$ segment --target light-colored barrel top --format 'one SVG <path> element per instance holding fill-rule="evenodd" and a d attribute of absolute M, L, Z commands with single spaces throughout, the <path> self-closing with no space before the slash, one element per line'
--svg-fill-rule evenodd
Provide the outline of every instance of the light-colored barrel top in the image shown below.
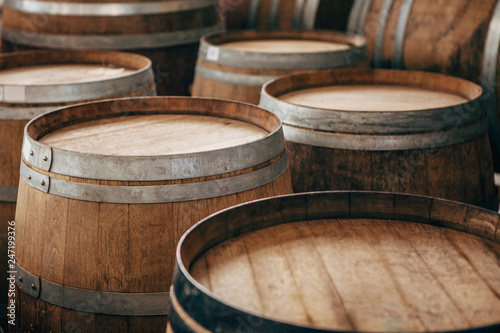
<path fill-rule="evenodd" d="M 281 100 L 293 104 L 316 108 L 342 110 L 349 111 L 371 111 L 375 112 L 388 111 L 413 111 L 425 109 L 440 108 L 466 103 L 468 100 L 461 96 L 456 94 L 443 91 L 439 91 L 408 85 L 388 85 L 384 84 L 370 85 L 354 85 L 340 85 L 324 87 L 304 89 L 284 94 L 278 97 Z"/>
<path fill-rule="evenodd" d="M 500 327 L 500 236 L 498 214 L 470 206 L 432 198 L 373 192 L 331 192 L 275 198 L 227 210 L 203 221 L 186 233 L 179 244 L 177 260 L 180 264 L 174 287 L 176 310 L 184 320 L 189 317 L 210 331 L 239 326 L 241 322 L 226 317 L 238 317 L 258 331 L 285 332 L 288 324 L 296 328 L 295 332 L 309 332 L 319 328 L 331 331 L 394 332 L 419 332 L 456 331 L 486 327 Z M 191 288 L 203 294 L 198 298 L 183 293 Z M 231 224 L 229 228 L 221 228 L 222 223 Z M 210 312 L 216 307 L 220 314 Z"/>
<path fill-rule="evenodd" d="M 223 65 L 245 68 L 284 70 L 338 68 L 362 62 L 366 57 L 365 51 L 366 45 L 365 39 L 361 36 L 352 34 L 346 34 L 329 31 L 313 31 L 280 30 L 276 31 L 235 31 L 209 34 L 203 37 L 200 44 L 199 59 Z"/>
<path fill-rule="evenodd" d="M 339 43 L 324 41 L 293 39 L 289 39 L 285 40 L 281 39 L 258 39 L 254 40 L 236 41 L 222 44 L 219 46 L 226 48 L 243 51 L 267 53 L 307 53 L 324 52 L 344 50 L 349 49 L 349 45 L 343 43 Z"/>
<path fill-rule="evenodd" d="M 44 114 L 30 121 L 26 127 L 23 144 L 21 175 L 27 183 L 41 190 L 67 195 L 70 184 L 61 184 L 58 190 L 54 182 L 49 186 L 40 186 L 41 178 L 53 176 L 54 180 L 64 177 L 73 177 L 72 182 L 85 182 L 89 180 L 118 181 L 120 185 L 128 186 L 127 182 L 146 182 L 142 185 L 159 185 L 151 182 L 184 181 L 193 182 L 205 182 L 205 177 L 230 178 L 241 173 L 249 175 L 240 177 L 236 187 L 241 188 L 250 184 L 264 182 L 285 172 L 287 165 L 281 121 L 272 113 L 256 106 L 229 101 L 178 97 L 144 97 L 112 100 L 78 105 L 64 108 Z M 205 194 L 213 193 L 216 185 L 227 190 L 227 186 L 206 182 Z M 42 172 L 37 181 L 34 176 L 37 169 Z M 179 193 L 186 195 L 186 190 L 179 188 Z M 135 193 L 136 188 L 129 191 L 129 195 Z M 150 186 L 148 190 L 155 191 L 154 186 Z M 155 194 L 154 200 L 162 199 Z M 171 191 L 170 198 L 175 197 Z"/>
<path fill-rule="evenodd" d="M 281 77 L 265 84 L 262 89 L 260 106 L 280 116 L 285 126 L 285 138 L 290 141 L 318 146 L 343 149 L 384 150 L 399 150 L 433 148 L 469 141 L 485 134 L 487 130 L 486 113 L 480 102 L 482 91 L 481 87 L 469 81 L 440 74 L 412 71 L 354 69 L 335 69 L 326 71 L 306 72 Z"/>
<path fill-rule="evenodd" d="M 256 125 L 233 119 L 196 115 L 174 114 L 162 114 L 164 115 L 133 116 L 94 120 L 68 126 L 47 134 L 39 140 L 42 144 L 56 148 L 82 153 L 121 156 L 151 156 L 195 153 L 227 148 L 241 145 L 264 138 L 270 133 Z"/>
<path fill-rule="evenodd" d="M 133 73 L 133 69 L 108 65 L 90 64 L 55 64 L 51 65 L 46 65 L 24 66 L 0 70 L 0 85 L 7 85 L 12 84 L 29 85 L 67 84 L 76 83 L 80 83 L 113 79 L 129 75 Z"/>
<path fill-rule="evenodd" d="M 27 51 L 4 55 L 0 60 L 0 76 L 1 102 L 20 107 L 39 107 L 50 104 L 57 105 L 115 97 L 137 95 L 155 95 L 154 76 L 151 60 L 138 54 L 116 52 L 88 51 Z"/>

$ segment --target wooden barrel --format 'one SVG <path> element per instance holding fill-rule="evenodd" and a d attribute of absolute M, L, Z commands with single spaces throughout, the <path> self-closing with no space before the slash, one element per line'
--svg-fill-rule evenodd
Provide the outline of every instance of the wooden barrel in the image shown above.
<path fill-rule="evenodd" d="M 193 86 L 193 96 L 230 99 L 258 105 L 261 87 L 264 83 L 272 79 L 283 75 L 306 70 L 338 68 L 352 66 L 365 60 L 365 48 L 363 37 L 325 31 L 307 31 L 285 30 L 268 32 L 258 31 L 237 31 L 211 34 L 202 38 Z"/>
<path fill-rule="evenodd" d="M 54 0 L 50 1 L 28 0 L 6 0 L 4 5 L 2 35 L 3 40 L 18 45 L 40 48 L 61 49 L 86 49 L 126 50 L 145 55 L 153 61 L 159 95 L 189 95 L 188 87 L 192 82 L 199 40 L 204 34 L 222 30 L 223 25 L 217 11 L 216 0 L 189 0 L 167 1 L 156 0 L 152 1 L 109 0 L 98 2 L 90 2 L 86 0 Z"/>
<path fill-rule="evenodd" d="M 322 192 L 269 198 L 222 211 L 198 223 L 183 236 L 177 248 L 176 267 L 171 294 L 170 322 L 174 332 L 384 332 L 497 332 L 500 328 L 500 280 L 500 265 L 498 258 L 500 251 L 499 214 L 472 206 L 428 197 L 375 192 Z"/>
<path fill-rule="evenodd" d="M 293 183 L 295 192 L 319 190 L 367 190 L 396 192 L 424 195 L 454 200 L 498 210 L 498 200 L 493 178 L 492 160 L 487 132 L 488 126 L 485 111 L 480 106 L 481 87 L 468 81 L 439 74 L 414 71 L 340 69 L 291 75 L 272 81 L 263 87 L 260 105 L 280 116 L 283 121 Z"/>
<path fill-rule="evenodd" d="M 17 283 L 20 290 L 17 305 L 18 327 L 22 332 L 31 328 L 57 332 L 76 326 L 82 331 L 166 332 L 169 290 L 174 265 L 176 245 L 182 234 L 200 219 L 226 207 L 255 199 L 292 192 L 281 122 L 274 114 L 254 106 L 228 101 L 206 99 L 153 97 L 138 99 L 124 99 L 85 104 L 58 110 L 36 118 L 27 125 L 24 140 L 18 203 L 16 213 Z"/>
<path fill-rule="evenodd" d="M 349 31 L 361 33 L 367 37 L 368 48 L 374 67 L 431 71 L 461 77 L 482 85 L 485 93 L 482 99 L 489 104 L 487 109 L 490 126 L 491 141 L 497 152 L 494 154 L 496 169 L 500 172 L 500 122 L 498 98 L 500 89 L 497 83 L 499 79 L 499 51 L 500 31 L 498 23 L 500 19 L 500 2 L 496 0 L 457 0 L 451 1 L 437 0 L 356 0 L 349 21 Z"/>
<path fill-rule="evenodd" d="M 225 18 L 228 29 L 244 29 L 248 28 L 253 29 L 257 28 L 262 29 L 289 28 L 306 29 L 310 30 L 314 28 L 321 29 L 330 29 L 342 31 L 346 31 L 349 14 L 354 2 L 354 0 L 276 0 L 219 0 L 219 5 Z"/>

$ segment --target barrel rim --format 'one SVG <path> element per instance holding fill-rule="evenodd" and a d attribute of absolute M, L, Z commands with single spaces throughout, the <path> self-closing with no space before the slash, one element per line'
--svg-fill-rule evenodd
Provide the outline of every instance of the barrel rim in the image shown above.
<path fill-rule="evenodd" d="M 418 71 L 379 69 L 332 69 L 327 71 L 317 71 L 305 72 L 283 76 L 267 83 L 262 87 L 260 105 L 281 117 L 284 124 L 286 140 L 295 142 L 334 148 L 347 149 L 390 150 L 434 148 L 472 140 L 487 132 L 486 112 L 481 104 L 482 88 L 478 85 L 469 81 L 441 74 Z M 422 87 L 433 90 L 438 89 L 460 95 L 469 101 L 440 108 L 423 108 L 419 110 L 385 111 L 357 111 L 311 107 L 280 101 L 279 96 L 288 92 L 311 88 L 328 86 L 334 83 L 348 84 L 352 83 L 385 84 L 401 84 L 400 80 L 407 86 Z M 410 141 L 401 134 L 417 136 Z M 434 78 L 433 83 L 426 83 L 425 78 Z M 447 86 L 451 81 L 453 85 Z M 415 77 L 414 81 L 408 80 Z"/>
<path fill-rule="evenodd" d="M 240 234 L 281 224 L 309 220 L 332 218 L 379 218 L 397 220 L 404 222 L 427 224 L 436 227 L 443 227 L 483 238 L 500 244 L 500 214 L 475 206 L 449 200 L 424 196 L 398 193 L 367 191 L 326 191 L 322 192 L 313 192 L 284 195 L 255 200 L 230 207 L 215 213 L 205 218 L 194 225 L 181 237 L 176 249 L 176 262 L 172 288 L 170 296 L 175 299 L 185 312 L 199 324 L 210 331 L 214 327 L 206 327 L 195 317 L 201 314 L 198 308 L 183 307 L 182 301 L 177 297 L 176 290 L 186 290 L 190 293 L 191 301 L 195 300 L 196 304 L 209 306 L 218 310 L 222 314 L 216 319 L 235 317 L 244 315 L 254 322 L 264 322 L 268 327 L 281 328 L 280 332 L 293 328 L 300 332 L 332 332 L 332 330 L 299 324 L 277 319 L 236 305 L 212 292 L 198 282 L 190 273 L 187 268 L 206 250 L 230 238 Z M 280 209 L 287 205 L 293 212 L 285 216 L 280 212 L 264 221 L 259 221 L 263 224 L 254 223 L 236 229 L 230 228 L 209 229 L 233 234 L 223 236 L 206 244 L 195 250 L 191 248 L 187 249 L 185 245 L 195 233 L 215 219 L 224 220 L 226 216 L 247 209 L 264 217 L 266 213 L 258 209 L 259 205 L 280 201 Z M 462 221 L 445 220 L 443 216 L 432 217 L 432 210 L 439 206 L 454 209 L 465 209 L 465 217 L 472 211 L 495 219 L 496 227 L 491 234 L 485 234 L 482 229 L 478 229 L 474 226 L 468 227 L 466 218 Z M 353 212 L 351 201 L 354 196 L 361 197 L 366 200 L 383 200 L 393 203 L 393 214 L 382 214 L 378 211 L 364 210 L 360 208 Z M 428 216 L 420 209 L 416 209 L 409 214 L 402 211 L 396 212 L 398 199 L 405 200 L 414 200 L 427 203 L 430 210 Z M 348 215 L 342 213 L 341 207 L 321 204 L 321 199 L 347 196 L 348 202 Z M 490 332 L 492 328 L 500 328 L 500 322 L 488 326 L 459 329 L 455 331 Z M 319 199 L 320 203 L 315 208 L 319 212 L 310 211 L 310 200 Z M 217 320 L 211 320 L 209 324 L 215 327 Z M 172 306 L 175 302 L 171 301 L 171 313 L 177 311 Z M 197 253 L 184 254 L 185 251 Z M 185 256 L 189 256 L 189 260 L 184 260 Z M 290 200 L 283 204 L 282 200 Z M 300 211 L 301 207 L 307 211 Z M 334 216 L 325 216 L 327 213 Z"/>
<path fill-rule="evenodd" d="M 217 32 L 204 35 L 201 39 L 198 57 L 203 60 L 223 65 L 245 68 L 285 70 L 295 69 L 323 69 L 343 67 L 362 62 L 367 58 L 366 47 L 366 39 L 360 35 L 324 30 L 316 30 L 312 31 L 295 29 L 279 29 L 275 30 L 237 30 Z M 250 38 L 261 39 L 286 37 L 286 39 L 306 39 L 330 42 L 339 42 L 351 46 L 346 50 L 342 50 L 307 53 L 271 53 L 236 50 L 222 47 L 221 43 L 242 40 L 246 40 Z"/>
<path fill-rule="evenodd" d="M 223 43 L 248 40 L 276 39 L 278 37 L 287 37 L 283 39 L 304 39 L 322 41 L 338 42 L 342 41 L 346 44 L 361 47 L 366 46 L 366 39 L 360 34 L 330 30 L 319 29 L 311 30 L 305 30 L 289 28 L 280 28 L 272 30 L 262 29 L 243 30 L 245 29 L 214 32 L 207 34 L 202 37 L 201 41 L 213 46 L 219 46 Z M 263 52 L 249 51 L 244 51 L 251 53 L 261 53 Z M 278 51 L 274 54 L 280 54 Z M 239 38 L 244 36 L 244 39 Z"/>
<path fill-rule="evenodd" d="M 76 102 L 116 96 L 140 90 L 154 84 L 154 76 L 152 68 L 152 61 L 146 57 L 138 54 L 126 52 L 93 51 L 31 50 L 1 55 L 0 60 L 0 71 L 8 69 L 35 66 L 69 64 L 90 64 L 105 65 L 110 64 L 132 69 L 133 72 L 115 78 L 105 79 L 97 79 L 89 81 L 63 84 L 59 83 L 45 84 L 12 84 L 0 85 L 3 90 L 0 102 L 14 105 L 62 103 Z M 6 86 L 15 91 L 21 91 L 22 96 L 6 97 Z"/>
<path fill-rule="evenodd" d="M 283 153 L 285 147 L 281 120 L 276 115 L 255 105 L 233 101 L 204 98 L 180 97 L 169 97 L 161 96 L 112 99 L 60 108 L 32 119 L 25 127 L 22 153 L 22 157 L 28 165 L 51 173 L 80 178 L 126 181 L 143 181 L 174 180 L 213 176 L 243 170 L 269 161 Z M 240 145 L 219 149 L 184 154 L 162 155 L 107 155 L 82 153 L 46 146 L 37 140 L 50 131 L 66 126 L 97 119 L 148 114 L 189 114 L 221 117 L 226 116 L 258 126 L 268 132 L 267 136 Z M 85 113 L 88 108 L 95 112 L 92 116 Z M 263 115 L 267 120 L 260 120 L 257 115 Z M 56 120 L 49 128 L 47 122 Z M 198 168 L 201 164 L 205 168 Z M 65 119 L 68 114 L 71 118 Z M 143 167 L 147 164 L 148 170 Z M 88 161 L 92 161 L 90 167 Z"/>
<path fill-rule="evenodd" d="M 126 16 L 151 15 L 167 14 L 173 12 L 186 11 L 205 8 L 214 4 L 217 0 L 199 0 L 177 1 L 166 1 L 162 0 L 152 1 L 146 1 L 141 3 L 113 2 L 102 3 L 68 2 L 41 1 L 25 0 L 5 0 L 4 6 L 27 14 L 80 16 L 111 16 L 115 17 Z"/>
<path fill-rule="evenodd" d="M 482 86 L 461 78 L 443 74 L 423 71 L 413 70 L 387 69 L 344 68 L 342 69 L 334 69 L 319 71 L 312 71 L 290 74 L 281 76 L 264 84 L 262 88 L 262 94 L 269 98 L 273 98 L 278 99 L 274 92 L 268 92 L 277 85 L 282 83 L 295 84 L 294 81 L 301 82 L 308 76 L 320 76 L 325 74 L 329 75 L 328 79 L 334 79 L 336 75 L 351 75 L 348 79 L 355 80 L 354 75 L 371 75 L 377 81 L 377 76 L 390 75 L 400 75 L 404 73 L 410 75 L 417 75 L 420 77 L 425 76 L 437 78 L 453 80 L 467 86 L 471 89 L 476 90 L 471 97 L 465 96 L 455 91 L 443 91 L 458 95 L 470 101 L 480 99 L 483 92 Z M 406 113 L 445 109 L 449 107 L 415 110 L 378 111 L 349 110 L 335 109 L 330 109 L 315 107 L 310 109 L 316 109 L 339 112 L 366 113 L 370 114 L 377 113 L 384 114 L 390 112 Z M 329 86 L 330 81 L 326 81 L 319 84 L 314 84 L 302 83 L 297 90 L 319 87 L 324 87 Z M 379 83 L 388 84 L 399 84 L 390 81 L 376 82 L 369 82 L 366 80 L 349 81 L 357 84 L 372 83 L 375 85 Z M 418 86 L 409 82 L 408 86 Z M 290 91 L 284 92 L 280 91 L 280 95 Z M 291 89 L 296 89 L 292 85 Z"/>

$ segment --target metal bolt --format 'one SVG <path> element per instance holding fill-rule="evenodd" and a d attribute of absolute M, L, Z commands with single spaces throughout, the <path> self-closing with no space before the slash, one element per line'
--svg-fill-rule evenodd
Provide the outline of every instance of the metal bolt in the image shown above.
<path fill-rule="evenodd" d="M 21 275 L 19 278 L 19 282 L 23 282 L 23 278 Z"/>
<path fill-rule="evenodd" d="M 43 186 L 45 185 L 45 181 L 43 179 L 41 182 L 42 187 Z"/>
<path fill-rule="evenodd" d="M 30 155 L 33 156 L 34 154 L 34 152 L 32 151 L 30 151 Z"/>
<path fill-rule="evenodd" d="M 32 283 L 31 286 L 32 289 L 35 290 L 36 290 L 36 287 L 34 283 Z"/>
<path fill-rule="evenodd" d="M 32 176 L 30 175 L 28 175 L 28 180 L 31 180 L 32 178 Z"/>
<path fill-rule="evenodd" d="M 43 161 L 47 161 L 48 159 L 47 155 L 46 157 L 45 155 L 43 158 Z"/>

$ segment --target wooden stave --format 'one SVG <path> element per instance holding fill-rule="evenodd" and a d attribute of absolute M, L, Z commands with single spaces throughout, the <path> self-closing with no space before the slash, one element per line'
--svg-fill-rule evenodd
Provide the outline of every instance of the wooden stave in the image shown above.
<path fill-rule="evenodd" d="M 356 112 L 337 110 L 327 110 L 327 113 L 338 112 L 340 116 L 333 123 L 331 119 L 320 125 L 328 127 L 330 123 L 335 128 L 316 130 L 312 124 L 302 125 L 294 118 L 295 106 L 281 101 L 278 107 L 270 102 L 278 101 L 275 96 L 291 91 L 327 85 L 331 82 L 345 84 L 349 82 L 368 83 L 376 83 L 381 75 L 381 82 L 394 82 L 403 83 L 413 74 L 418 74 L 415 85 L 422 86 L 429 85 L 422 78 L 428 75 L 440 79 L 441 83 L 432 83 L 432 89 L 442 89 L 462 93 L 461 89 L 471 89 L 469 98 L 479 107 L 478 100 L 481 94 L 476 85 L 470 82 L 464 86 L 452 84 L 450 88 L 446 87 L 446 80 L 456 80 L 467 83 L 467 81 L 437 74 L 413 71 L 340 69 L 327 71 L 289 75 L 268 83 L 263 87 L 260 106 L 270 110 L 281 110 L 277 114 L 283 118 L 294 188 L 295 193 L 320 190 L 367 190 L 397 192 L 434 196 L 438 196 L 423 187 L 418 190 L 412 184 L 420 177 L 428 177 L 427 171 L 410 172 L 408 180 L 405 171 L 401 177 L 394 160 L 390 164 L 396 171 L 393 182 L 389 179 L 392 174 L 384 171 L 389 161 L 381 157 L 394 152 L 392 159 L 400 159 L 409 164 L 413 161 L 404 150 L 396 148 L 384 148 L 384 144 L 377 146 L 387 135 L 401 138 L 401 134 L 415 132 L 426 132 L 425 128 L 436 124 L 447 131 L 457 125 L 441 124 L 433 119 L 433 124 L 428 122 L 420 129 L 418 117 L 426 122 L 427 112 L 443 112 L 441 118 L 447 111 L 445 107 L 441 109 L 403 112 Z M 364 154 L 372 154 L 381 160 L 375 164 L 380 166 L 374 173 L 375 178 L 386 179 L 385 184 L 380 181 L 370 182 L 363 167 L 348 169 L 360 171 L 351 175 L 352 183 L 342 176 L 330 184 L 325 178 L 330 179 L 329 175 L 325 170 L 315 169 L 314 165 L 324 165 L 328 159 L 334 159 L 338 154 L 348 161 L 365 158 Z M 481 194 L 480 199 L 473 197 L 466 202 L 498 211 L 496 203 L 497 196 L 494 186 L 476 187 Z M 480 157 L 479 161 L 490 160 L 490 154 L 482 145 L 488 146 L 488 139 L 484 127 L 468 142 L 458 143 L 459 148 L 473 144 Z M 298 125 L 309 136 L 320 135 L 321 140 L 317 143 L 291 139 L 292 132 L 287 133 L 288 119 L 293 119 L 292 130 Z M 447 145 L 434 145 L 433 141 L 427 146 L 402 148 L 410 152 L 414 151 L 424 159 L 444 149 Z M 462 194 L 449 191 L 443 197 L 450 200 L 465 201 L 469 184 L 462 184 L 457 187 L 464 190 Z M 486 172 L 482 165 L 472 162 L 475 169 L 481 170 L 481 182 L 489 183 L 488 179 L 493 172 L 491 163 L 486 163 Z M 413 115 L 406 119 L 404 114 L 401 120 L 403 124 L 400 131 L 397 127 L 386 129 L 378 126 L 385 124 L 392 124 L 400 113 Z M 363 139 L 367 134 L 374 135 L 374 144 L 359 142 L 350 142 L 358 136 Z M 468 126 L 473 124 L 475 116 L 461 119 L 459 126 Z M 313 163 L 308 163 L 304 151 L 313 156 L 318 159 Z M 305 107 L 306 112 L 323 112 L 322 109 Z M 311 183 L 303 182 L 304 172 L 310 176 Z M 485 122 L 484 110 L 481 110 L 481 123 Z M 454 187 L 457 182 L 453 181 L 444 187 Z M 316 119 L 326 119 L 322 113 Z M 454 155 L 447 155 L 451 159 L 455 159 Z M 458 156 L 463 154 L 457 149 Z M 422 164 L 420 160 L 415 168 Z M 389 118 L 383 119 L 384 114 Z M 339 139 L 336 132 L 340 132 Z"/>
<path fill-rule="evenodd" d="M 349 31 L 356 31 L 367 36 L 369 54 L 375 68 L 403 68 L 436 72 L 461 77 L 482 85 L 485 91 L 483 101 L 488 107 L 488 114 L 490 125 L 490 136 L 496 172 L 500 164 L 499 150 L 500 144 L 500 123 L 498 107 L 499 91 L 495 84 L 499 77 L 498 64 L 498 20 L 500 13 L 500 3 L 494 0 L 481 2 L 472 1 L 448 3 L 428 3 L 424 0 L 384 0 L 368 0 L 366 8 L 354 8 L 350 18 Z M 435 25 L 434 34 L 424 36 L 414 32 L 425 27 L 422 22 L 435 20 L 426 8 L 440 6 L 442 11 L 447 10 L 450 14 L 446 17 L 454 20 L 460 11 L 460 23 L 450 22 L 444 19 L 442 25 Z M 438 57 L 433 57 L 429 50 L 438 47 L 441 41 L 445 41 L 443 55 Z M 413 55 L 415 49 L 423 51 L 416 56 Z M 471 54 L 476 55 L 474 59 L 469 58 Z M 414 9 L 418 11 L 420 15 L 415 15 Z M 466 9 L 462 12 L 459 5 Z M 363 2 L 356 0 L 357 4 Z"/>
<path fill-rule="evenodd" d="M 276 180 L 260 188 L 218 198 L 214 198 L 182 203 L 151 204 L 137 205 L 132 209 L 142 211 L 141 216 L 145 214 L 159 214 L 160 211 L 168 209 L 164 207 L 167 206 L 176 211 L 181 209 L 185 209 L 195 211 L 196 204 L 200 206 L 199 212 L 191 212 L 184 215 L 180 224 L 184 223 L 184 226 L 178 228 L 184 228 L 189 227 L 185 220 L 192 219 L 191 224 L 209 214 L 233 204 L 262 197 L 273 195 L 276 193 L 291 193 L 291 185 L 288 172 L 285 172 Z M 69 323 L 64 317 L 74 318 L 72 320 L 80 325 L 85 325 L 85 321 L 88 317 L 83 313 L 58 307 L 47 303 L 42 300 L 37 300 L 31 296 L 27 295 L 23 293 L 22 298 L 29 301 L 24 302 L 20 307 L 18 313 L 26 313 L 27 321 L 22 323 L 26 325 L 32 324 L 36 327 L 46 327 L 44 325 L 48 325 L 47 327 L 52 327 L 57 330 L 57 326 L 49 326 L 54 324 L 53 320 L 48 317 L 39 318 L 40 322 L 36 322 L 33 316 L 36 312 L 46 308 L 47 314 L 49 309 L 52 309 L 53 313 L 57 316 L 62 314 L 63 318 L 63 323 Z M 166 319 L 165 315 L 150 317 L 144 317 L 130 316 L 117 319 L 104 314 L 88 314 L 94 318 L 89 325 L 95 325 L 96 329 L 102 329 L 107 326 L 98 326 L 110 319 L 119 325 L 127 325 L 129 320 L 133 328 L 132 323 L 142 323 L 148 327 L 153 331 L 160 331 L 165 329 Z M 35 196 L 40 197 L 40 195 L 45 196 L 46 205 L 50 205 L 56 209 L 55 203 L 51 203 L 51 198 L 56 199 L 57 197 L 51 194 L 46 195 L 32 187 L 27 185 L 23 180 L 21 184 L 20 196 L 25 198 Z M 80 202 L 80 204 L 90 207 L 96 204 L 100 205 L 100 214 L 106 215 L 106 211 L 116 209 L 122 210 L 135 205 L 133 204 L 111 204 L 89 203 Z M 23 217 L 20 211 L 33 208 L 37 209 L 44 205 L 36 207 L 22 207 L 17 213 L 17 221 L 26 221 L 28 216 Z M 69 201 L 71 205 L 79 204 L 78 200 L 72 199 L 68 199 L 59 197 L 56 201 Z M 126 182 L 115 182 L 107 182 L 118 186 Z M 200 103 L 203 112 L 208 112 L 203 103 Z M 279 126 L 279 121 L 274 121 L 274 126 Z M 148 318 L 152 320 L 149 327 L 147 322 Z M 36 206 L 37 200 L 33 201 L 28 200 L 35 203 L 31 204 Z M 134 288 L 145 288 L 137 285 Z M 29 289 L 28 284 L 23 290 Z M 271 118 L 276 118 L 274 115 L 270 114 Z M 23 243 L 21 238 L 17 243 Z M 22 253 L 17 257 L 22 259 Z M 228 104 L 236 104 L 229 102 L 224 102 Z M 32 304 L 37 304 L 35 309 Z M 143 206 L 146 208 L 141 208 L 136 206 Z M 165 284 L 165 289 L 169 286 Z M 112 289 L 117 287 L 110 286 Z M 143 293 L 148 291 L 142 290 Z M 58 325 L 62 325 L 60 321 Z M 203 179 L 198 180 L 203 182 Z M 141 292 L 137 290 L 134 292 Z M 157 323 L 163 323 L 160 325 Z"/>
<path fill-rule="evenodd" d="M 83 34 L 77 31 L 88 25 L 84 16 L 74 17 L 61 15 L 31 14 L 16 10 L 7 9 L 4 15 L 8 20 L 4 22 L 2 51 L 9 52 L 20 50 L 40 48 L 86 50 L 93 49 L 124 50 L 141 54 L 152 59 L 156 78 L 158 94 L 163 95 L 190 95 L 189 87 L 192 82 L 199 40 L 204 33 L 224 30 L 217 9 L 213 6 L 209 11 L 204 8 L 180 12 L 180 15 L 189 16 L 187 21 L 178 18 L 175 13 L 153 14 L 130 16 L 119 16 L 107 18 L 89 16 L 90 20 L 98 19 L 102 26 L 91 34 Z M 160 22 L 174 22 L 158 33 L 166 36 L 160 37 L 151 34 L 151 27 L 144 26 L 143 31 L 136 31 L 128 35 L 120 35 L 120 30 L 124 27 L 131 27 L 131 18 L 135 22 L 147 22 L 152 17 Z M 61 26 L 57 24 L 51 29 L 58 34 L 44 32 L 47 27 L 46 21 L 51 19 L 67 19 L 70 25 L 76 29 L 77 33 L 70 35 L 58 32 Z M 188 21 L 193 24 L 184 32 L 174 30 L 180 25 L 185 26 Z M 106 21 L 113 20 L 110 24 L 116 32 L 105 36 L 102 32 L 109 32 Z M 35 36 L 23 34 L 24 29 L 30 31 L 31 27 L 38 32 Z M 22 29 L 11 28 L 9 21 L 21 26 Z M 155 2 L 170 5 L 169 1 L 155 0 Z M 177 33 L 177 36 L 168 37 L 168 33 Z M 66 1 L 72 5 L 81 1 Z M 83 23 L 76 25 L 75 18 Z M 128 5 L 131 1 L 125 0 L 123 4 Z M 166 61 L 167 58 L 173 58 L 175 61 Z M 23 28 L 22 24 L 30 26 Z M 94 39 L 99 39 L 97 45 Z M 145 34 L 140 37 L 137 33 Z M 116 22 L 123 22 L 117 26 Z M 169 31 L 173 27 L 174 31 Z"/>
<path fill-rule="evenodd" d="M 356 35 L 349 35 L 326 31 L 305 31 L 289 30 L 267 31 L 242 31 L 222 33 L 216 33 L 204 36 L 201 41 L 193 85 L 192 96 L 232 99 L 253 104 L 258 104 L 261 87 L 265 82 L 281 76 L 306 70 L 328 69 L 348 66 L 361 65 L 364 60 L 365 47 L 363 39 Z M 240 40 L 281 38 L 288 39 L 293 38 L 331 42 L 345 43 L 350 46 L 350 50 L 296 54 L 279 54 L 280 60 L 276 59 L 275 54 L 269 54 L 257 52 L 237 52 L 217 46 L 226 43 Z M 207 51 L 217 47 L 220 55 L 216 61 L 207 58 Z M 315 57 L 315 61 L 310 60 L 311 56 Z M 202 74 L 208 69 L 208 74 Z M 228 81 L 222 76 L 227 76 Z M 231 78 L 236 75 L 236 80 Z M 240 75 L 244 78 L 238 79 Z M 216 77 L 220 74 L 220 78 Z"/>
<path fill-rule="evenodd" d="M 496 243 L 500 241 L 498 214 L 481 208 L 447 200 L 422 196 L 383 192 L 351 191 L 328 191 L 288 195 L 258 200 L 226 209 L 206 218 L 195 225 L 183 235 L 177 248 L 175 272 L 171 295 L 170 315 L 172 319 L 170 323 L 173 332 L 184 333 L 201 333 L 214 332 L 221 329 L 230 331 L 247 324 L 256 323 L 259 331 L 280 332 L 335 332 L 339 330 L 331 330 L 295 324 L 271 318 L 235 305 L 210 291 L 190 274 L 189 267 L 203 252 L 230 238 L 249 232 L 284 223 L 307 220 L 318 220 L 338 218 L 358 218 L 399 220 L 453 229 L 488 239 Z M 456 332 L 496 332 L 500 326 L 500 322 L 489 326 L 456 330 Z M 230 228 L 217 227 L 223 220 L 242 221 L 242 216 L 252 220 Z M 484 221 L 468 220 L 469 212 L 473 215 L 483 213 Z M 200 234 L 200 230 L 213 236 L 206 239 Z M 199 243 L 193 244 L 193 239 Z"/>

